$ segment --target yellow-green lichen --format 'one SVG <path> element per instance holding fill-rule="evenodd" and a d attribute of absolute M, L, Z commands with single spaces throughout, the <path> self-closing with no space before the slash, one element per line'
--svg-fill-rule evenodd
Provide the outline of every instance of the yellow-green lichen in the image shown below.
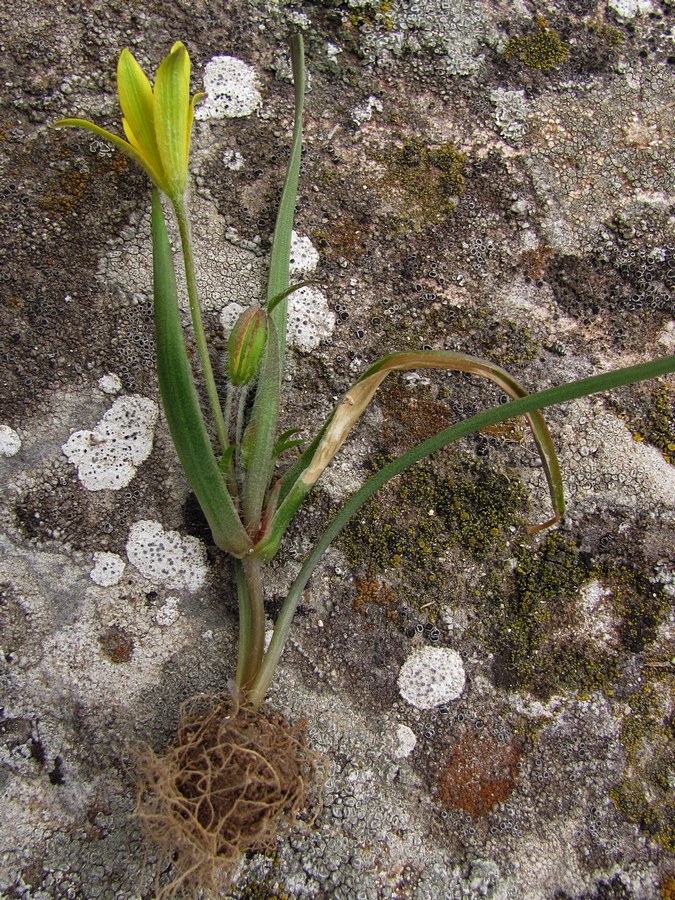
<path fill-rule="evenodd" d="M 395 319 L 384 318 L 383 339 L 391 350 L 410 349 L 411 346 L 442 345 L 446 336 L 461 335 L 461 352 L 489 359 L 507 369 L 540 359 L 541 343 L 533 334 L 529 326 L 510 320 L 499 320 L 492 317 L 486 309 L 479 306 L 451 308 L 435 303 L 430 303 L 421 308 L 421 315 L 405 319 L 402 327 L 400 316 Z"/>
<path fill-rule="evenodd" d="M 388 31 L 393 28 L 393 22 L 391 14 L 392 8 L 391 0 L 379 0 L 379 2 L 372 2 L 368 5 L 364 5 L 358 8 L 350 8 L 347 14 L 348 20 L 352 27 L 359 30 L 365 28 L 381 27 Z"/>
<path fill-rule="evenodd" d="M 584 637 L 577 605 L 578 591 L 590 576 L 589 565 L 580 555 L 574 543 L 553 531 L 537 549 L 525 544 L 519 548 L 510 572 L 493 571 L 485 578 L 483 601 L 488 646 L 495 656 L 494 676 L 503 686 L 524 688 L 546 698 L 560 689 L 585 692 L 606 686 L 615 674 L 615 659 Z"/>
<path fill-rule="evenodd" d="M 293 895 L 281 882 L 278 875 L 280 864 L 278 857 L 269 850 L 266 854 L 271 860 L 271 869 L 267 871 L 261 879 L 254 881 L 248 880 L 242 885 L 235 888 L 232 894 L 228 894 L 231 900 L 292 900 Z"/>
<path fill-rule="evenodd" d="M 453 547 L 461 547 L 477 559 L 485 560 L 503 554 L 513 525 L 521 525 L 525 496 L 519 480 L 508 478 L 485 463 L 467 462 L 465 458 L 443 473 L 433 460 L 425 461 L 403 475 L 396 487 L 389 487 L 390 495 L 384 498 L 376 497 L 364 506 L 362 514 L 346 528 L 341 537 L 342 547 L 355 569 L 368 573 L 370 579 L 387 572 L 400 582 L 399 599 L 419 607 L 437 607 L 439 599 L 447 600 L 447 573 L 444 567 L 444 552 Z"/>
<path fill-rule="evenodd" d="M 616 27 L 606 23 L 592 23 L 587 26 L 589 31 L 596 35 L 599 39 L 609 47 L 614 48 L 622 43 L 622 35 L 620 30 Z"/>
<path fill-rule="evenodd" d="M 569 54 L 569 48 L 554 29 L 540 23 L 536 31 L 532 33 L 511 38 L 507 44 L 504 52 L 507 59 L 514 58 L 529 68 L 540 70 L 547 70 L 555 67 L 564 62 Z"/>
<path fill-rule="evenodd" d="M 624 566 L 608 565 L 599 570 L 602 583 L 609 586 L 612 593 L 612 604 L 619 621 L 619 631 L 624 648 L 633 653 L 641 653 L 656 639 L 658 627 L 671 606 L 669 599 L 661 587 L 652 583 L 647 577 L 638 571 Z"/>
<path fill-rule="evenodd" d="M 628 707 L 621 724 L 621 740 L 626 759 L 621 781 L 613 788 L 611 795 L 617 808 L 629 819 L 635 822 L 654 840 L 670 852 L 675 851 L 675 718 L 673 714 L 675 703 L 675 677 L 666 673 L 661 679 L 643 682 L 627 699 Z"/>
<path fill-rule="evenodd" d="M 383 154 L 379 160 L 386 167 L 382 184 L 389 200 L 394 202 L 398 209 L 397 215 L 402 227 L 410 226 L 418 230 L 432 223 L 446 219 L 454 211 L 456 199 L 464 191 L 464 179 L 460 171 L 466 157 L 449 142 L 434 146 L 427 144 L 418 138 L 406 138 L 402 144 Z"/>
<path fill-rule="evenodd" d="M 660 450 L 668 463 L 675 466 L 675 385 L 667 383 L 651 383 L 634 389 L 633 394 L 639 399 L 634 402 L 630 401 L 621 405 L 615 398 L 613 405 L 621 410 L 621 415 L 632 433 L 635 440 L 639 442 L 645 440 Z"/>
<path fill-rule="evenodd" d="M 494 570 L 485 579 L 483 592 L 487 642 L 495 657 L 494 673 L 497 681 L 505 686 L 524 688 L 545 697 L 561 689 L 583 693 L 607 687 L 616 676 L 618 663 L 623 654 L 641 653 L 656 639 L 659 624 L 671 606 L 665 593 L 636 568 L 611 564 L 595 565 L 573 543 L 553 531 L 537 549 L 524 545 L 518 551 L 511 572 Z M 613 618 L 612 625 L 621 643 L 613 649 L 586 636 L 584 626 L 585 614 L 580 604 L 580 587 L 595 578 L 607 589 Z"/>

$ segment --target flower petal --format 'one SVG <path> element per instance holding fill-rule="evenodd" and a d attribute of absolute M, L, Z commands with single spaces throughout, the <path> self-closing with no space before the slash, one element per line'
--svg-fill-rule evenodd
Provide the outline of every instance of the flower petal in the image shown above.
<path fill-rule="evenodd" d="M 123 114 L 135 139 L 134 145 L 146 157 L 150 167 L 158 173 L 162 173 L 162 165 L 157 146 L 154 124 L 154 102 L 152 89 L 148 80 L 141 68 L 129 50 L 125 48 L 120 55 L 117 71 L 118 95 Z M 129 134 L 125 126 L 125 133 Z"/>
<path fill-rule="evenodd" d="M 139 157 L 145 159 L 145 168 L 156 185 L 162 190 L 166 192 L 164 173 L 159 158 L 153 165 L 145 153 L 145 148 L 141 145 L 126 119 L 122 117 L 122 126 L 129 143 L 136 151 Z"/>
<path fill-rule="evenodd" d="M 75 118 L 66 118 L 54 123 L 55 127 L 77 127 L 82 128 L 113 144 L 116 148 L 131 158 L 142 167 L 157 186 L 162 190 L 166 192 L 164 183 L 151 168 L 146 159 L 133 145 L 116 135 L 86 120 Z"/>
<path fill-rule="evenodd" d="M 190 73 L 190 62 L 188 54 L 182 43 L 176 41 L 170 53 L 161 63 L 156 76 L 154 96 L 155 132 L 159 153 L 170 190 L 175 195 L 182 195 L 187 178 L 188 125 L 190 101 L 189 89 Z"/>

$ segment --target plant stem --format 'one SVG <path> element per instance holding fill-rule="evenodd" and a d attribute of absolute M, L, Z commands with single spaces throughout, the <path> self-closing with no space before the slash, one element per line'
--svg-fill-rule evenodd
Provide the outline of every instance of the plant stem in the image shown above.
<path fill-rule="evenodd" d="M 247 607 L 244 611 L 245 617 L 242 617 L 242 610 L 241 601 L 242 593 L 240 589 L 240 629 L 245 618 L 243 629 L 246 645 L 243 651 L 240 646 L 239 660 L 242 668 L 237 673 L 237 683 L 244 688 L 251 683 L 258 672 L 263 657 L 265 637 L 265 615 L 261 574 L 262 565 L 259 559 L 249 555 L 241 561 L 240 566 L 243 571 L 246 591 Z"/>
<path fill-rule="evenodd" d="M 241 560 L 235 558 L 234 563 L 238 598 L 239 618 L 238 658 L 236 680 L 237 688 L 241 690 L 247 678 L 247 671 L 251 642 L 251 608 L 247 580 Z"/>
<path fill-rule="evenodd" d="M 173 198 L 172 202 L 178 224 L 182 248 L 187 289 L 194 334 L 202 372 L 212 413 L 217 436 L 223 453 L 227 450 L 229 444 L 226 427 L 210 360 L 202 319 L 197 290 L 191 233 L 185 200 Z"/>

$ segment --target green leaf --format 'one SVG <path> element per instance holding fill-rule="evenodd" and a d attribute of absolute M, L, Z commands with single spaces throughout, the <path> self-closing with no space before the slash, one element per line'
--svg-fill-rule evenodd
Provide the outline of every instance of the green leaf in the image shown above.
<path fill-rule="evenodd" d="M 252 534 L 258 531 L 264 501 L 272 475 L 278 401 L 279 365 L 277 336 L 273 318 L 268 319 L 268 337 L 265 354 L 261 366 L 257 388 L 247 432 L 251 434 L 247 441 L 246 474 L 242 490 L 244 521 L 248 530 Z"/>
<path fill-rule="evenodd" d="M 524 388 L 505 371 L 491 362 L 462 354 L 445 351 L 416 351 L 390 354 L 369 368 L 343 398 L 334 411 L 310 449 L 302 455 L 303 469 L 297 462 L 293 469 L 293 483 L 286 477 L 282 483 L 281 500 L 277 512 L 267 532 L 265 546 L 258 548 L 264 559 L 270 559 L 277 551 L 282 535 L 312 487 L 338 451 L 386 376 L 393 371 L 427 368 L 466 371 L 490 379 L 514 399 L 526 396 Z M 557 522 L 564 511 L 563 485 L 555 449 L 542 415 L 536 411 L 526 415 L 547 476 L 554 513 L 553 517 L 544 523 L 528 528 L 532 533 Z"/>
<path fill-rule="evenodd" d="M 304 439 L 289 440 L 294 435 L 302 433 L 302 429 L 289 429 L 278 437 L 277 441 L 273 449 L 273 457 L 277 457 L 287 450 L 299 446 L 304 443 Z"/>
<path fill-rule="evenodd" d="M 255 424 L 255 441 L 251 451 L 250 462 L 242 490 L 244 521 L 251 534 L 258 529 L 263 505 L 273 470 L 273 451 L 285 354 L 287 301 L 284 297 L 269 315 L 269 334 L 258 378 L 251 419 Z M 267 302 L 274 301 L 281 294 L 288 291 L 290 246 L 298 183 L 302 142 L 302 111 L 304 99 L 304 43 L 300 34 L 291 37 L 291 54 L 295 92 L 295 115 L 292 148 L 278 212 L 271 251 L 267 295 Z"/>
<path fill-rule="evenodd" d="M 293 73 L 295 100 L 294 128 L 289 163 L 279 205 L 270 257 L 270 266 L 267 291 L 267 303 L 275 302 L 276 298 L 288 289 L 290 248 L 297 193 L 302 147 L 302 120 L 305 86 L 304 45 L 302 35 L 296 34 L 291 37 L 291 58 Z M 283 370 L 286 335 L 286 323 L 287 305 L 283 299 L 275 308 L 273 314 L 278 335 L 280 365 Z"/>
<path fill-rule="evenodd" d="M 183 469 L 208 521 L 216 544 L 236 557 L 242 557 L 251 550 L 252 543 L 239 518 L 217 462 L 205 426 L 186 351 L 178 304 L 174 266 L 158 191 L 153 191 L 152 218 L 155 331 L 158 381 L 164 410 L 171 436 Z"/>
<path fill-rule="evenodd" d="M 226 475 L 229 473 L 230 466 L 233 460 L 234 452 L 234 445 L 230 445 L 222 455 L 219 461 L 218 466 L 221 472 Z"/>
<path fill-rule="evenodd" d="M 390 463 L 373 476 L 340 508 L 311 551 L 289 591 L 276 621 L 273 636 L 258 673 L 249 690 L 248 699 L 256 706 L 262 701 L 271 682 L 287 638 L 297 605 L 312 574 L 328 547 L 358 511 L 384 484 L 419 461 L 444 447 L 480 430 L 519 415 L 526 415 L 542 409 L 644 380 L 675 372 L 675 355 L 646 363 L 590 377 L 539 392 L 484 411 L 443 431 L 415 447 Z"/>

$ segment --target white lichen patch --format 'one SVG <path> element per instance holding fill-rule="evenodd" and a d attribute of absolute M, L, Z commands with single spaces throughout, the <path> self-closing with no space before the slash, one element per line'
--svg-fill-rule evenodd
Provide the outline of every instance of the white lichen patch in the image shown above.
<path fill-rule="evenodd" d="M 431 709 L 459 698 L 464 690 L 465 680 L 465 671 L 461 657 L 454 649 L 425 646 L 414 649 L 402 666 L 398 678 L 399 690 L 403 699 L 419 709 Z"/>
<path fill-rule="evenodd" d="M 321 342 L 333 334 L 335 327 L 335 315 L 328 305 L 327 299 L 321 291 L 312 286 L 306 286 L 292 293 L 288 299 L 288 314 L 287 337 L 289 345 L 307 353 L 318 347 Z"/>
<path fill-rule="evenodd" d="M 400 724 L 397 728 L 397 732 L 398 746 L 395 752 L 395 756 L 400 759 L 407 758 L 413 751 L 417 743 L 417 739 L 413 731 L 408 726 Z"/>
<path fill-rule="evenodd" d="M 195 641 L 194 631 L 189 623 L 167 635 L 154 621 L 155 610 L 146 602 L 142 577 L 130 569 L 121 585 L 105 587 L 92 583 L 86 560 L 75 560 L 61 553 L 14 545 L 0 534 L 0 581 L 6 584 L 13 618 L 22 628 L 13 632 L 13 673 L 6 686 L 5 715 L 21 715 L 24 707 L 62 712 L 64 703 L 76 701 L 83 709 L 97 710 L 127 705 L 161 680 L 165 663 L 172 655 Z M 120 649 L 128 651 L 124 656 L 115 656 Z"/>
<path fill-rule="evenodd" d="M 559 443 L 562 468 L 569 486 L 569 512 L 574 517 L 583 510 L 591 512 L 611 504 L 624 509 L 636 509 L 647 506 L 663 511 L 675 509 L 675 472 L 658 450 L 644 442 L 636 442 L 624 423 L 595 400 L 590 399 L 577 401 L 566 408 L 567 419 Z"/>
<path fill-rule="evenodd" d="M 21 447 L 21 440 L 17 432 L 9 426 L 2 424 L 0 427 L 0 455 L 7 457 L 11 457 L 17 454 Z"/>
<path fill-rule="evenodd" d="M 579 594 L 581 610 L 584 617 L 584 633 L 593 640 L 607 644 L 615 642 L 617 638 L 616 627 L 610 604 L 605 602 L 612 592 L 602 584 L 599 580 L 594 578 L 589 581 L 581 587 Z"/>
<path fill-rule="evenodd" d="M 639 14 L 643 14 L 651 12 L 653 8 L 652 0 L 608 0 L 608 7 L 614 11 L 620 17 L 625 19 L 632 18 Z"/>
<path fill-rule="evenodd" d="M 565 700 L 561 695 L 554 695 L 545 703 L 532 697 L 528 694 L 526 695 L 516 692 L 509 694 L 509 702 L 512 707 L 518 714 L 534 720 L 541 719 L 554 719 L 564 706 Z"/>
<path fill-rule="evenodd" d="M 490 99 L 496 105 L 495 118 L 495 123 L 502 137 L 506 140 L 518 143 L 525 135 L 530 109 L 523 90 L 507 90 L 500 87 L 491 92 Z"/>
<path fill-rule="evenodd" d="M 665 593 L 670 597 L 675 599 L 675 571 L 669 567 L 667 562 L 663 561 L 658 561 L 656 568 L 656 572 L 653 581 L 662 586 Z"/>
<path fill-rule="evenodd" d="M 150 399 L 135 395 L 117 399 L 93 430 L 75 431 L 62 447 L 62 451 L 78 471 L 78 476 L 84 487 L 91 491 L 118 490 L 127 486 L 136 475 L 137 467 L 148 458 L 152 450 L 154 430 L 158 416 L 158 406 Z"/>
<path fill-rule="evenodd" d="M 418 52 L 423 46 L 433 50 L 435 56 L 434 65 L 437 71 L 443 71 L 449 75 L 467 75 L 479 68 L 484 57 L 480 50 L 492 42 L 487 39 L 490 33 L 486 13 L 487 4 L 476 3 L 469 0 L 409 0 L 405 3 L 387 4 L 380 14 L 385 27 L 364 30 L 360 37 L 360 45 L 368 61 L 377 61 L 384 65 L 401 56 L 405 47 Z M 348 5 L 355 7 L 368 5 L 355 0 Z M 386 4 L 367 4 L 374 7 L 382 7 Z"/>
<path fill-rule="evenodd" d="M 130 530 L 126 548 L 128 559 L 148 580 L 176 589 L 198 590 L 205 582 L 207 571 L 205 550 L 201 541 L 191 536 L 184 536 L 175 531 L 165 531 L 161 524 L 152 520 L 143 520 L 134 524 Z"/>
<path fill-rule="evenodd" d="M 161 627 L 168 627 L 173 624 L 178 619 L 180 614 L 178 607 L 180 602 L 178 597 L 170 596 L 166 600 L 163 606 L 159 609 L 155 615 L 155 622 Z"/>
<path fill-rule="evenodd" d="M 226 168 L 231 171 L 240 171 L 244 166 L 244 160 L 241 153 L 231 148 L 227 148 L 223 151 L 222 160 Z"/>
<path fill-rule="evenodd" d="M 107 394 L 112 395 L 118 394 L 122 388 L 122 382 L 118 375 L 114 373 L 107 373 L 98 380 L 98 385 L 101 391 Z"/>
<path fill-rule="evenodd" d="M 195 119 L 200 120 L 242 117 L 250 115 L 260 106 L 262 99 L 258 86 L 258 79 L 255 69 L 243 61 L 231 56 L 215 56 L 205 67 L 204 86 L 207 96 L 195 109 Z"/>
<path fill-rule="evenodd" d="M 118 584 L 123 574 L 126 565 L 124 561 L 118 554 L 109 552 L 96 552 L 94 555 L 94 567 L 90 573 L 91 580 L 96 584 L 102 587 L 109 587 Z"/>
<path fill-rule="evenodd" d="M 574 102 L 568 93 L 577 89 L 561 84 L 554 94 L 539 96 L 528 121 L 528 171 L 541 208 L 547 210 L 537 232 L 551 248 L 562 253 L 578 253 L 597 236 L 599 222 L 607 221 L 631 203 L 648 197 L 655 206 L 665 204 L 673 189 L 672 169 L 666 164 L 672 124 L 670 81 L 665 79 L 646 90 L 638 78 L 608 85 L 601 79 L 592 79 L 584 86 L 589 102 Z M 635 139 L 639 142 L 641 152 L 636 152 Z"/>
<path fill-rule="evenodd" d="M 360 127 L 366 122 L 370 121 L 374 112 L 383 113 L 383 105 L 381 100 L 374 96 L 369 96 L 364 104 L 356 107 L 352 111 L 351 117 L 355 124 Z"/>
<path fill-rule="evenodd" d="M 313 273 L 317 267 L 319 262 L 319 253 L 315 248 L 308 237 L 298 235 L 294 230 L 292 233 L 290 250 L 289 271 L 291 276 L 306 275 Z"/>

